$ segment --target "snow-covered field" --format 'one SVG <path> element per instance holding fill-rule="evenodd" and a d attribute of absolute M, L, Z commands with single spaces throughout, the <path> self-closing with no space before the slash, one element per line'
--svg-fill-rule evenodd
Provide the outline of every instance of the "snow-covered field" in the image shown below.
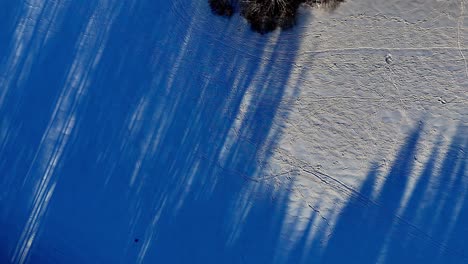
<path fill-rule="evenodd" d="M 0 263 L 409 263 L 467 263 L 468 195 L 468 2 L 463 0 L 348 0 L 333 11 L 301 8 L 297 27 L 264 35 L 254 33 L 239 15 L 226 19 L 211 14 L 206 1 L 56 1 L 5 1 L 0 12 L 0 187 Z"/>

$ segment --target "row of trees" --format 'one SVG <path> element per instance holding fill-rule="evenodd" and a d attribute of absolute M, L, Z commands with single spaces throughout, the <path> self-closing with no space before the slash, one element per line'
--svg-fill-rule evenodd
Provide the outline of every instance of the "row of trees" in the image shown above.
<path fill-rule="evenodd" d="M 253 30 L 261 33 L 265 33 L 273 30 L 278 27 L 285 28 L 289 28 L 295 24 L 298 6 L 304 3 L 313 6 L 318 6 L 322 5 L 326 7 L 336 8 L 338 4 L 345 0 L 209 0 L 210 7 L 215 14 L 228 17 L 232 16 L 235 10 L 239 9 L 242 16 L 246 18 L 251 25 Z"/>

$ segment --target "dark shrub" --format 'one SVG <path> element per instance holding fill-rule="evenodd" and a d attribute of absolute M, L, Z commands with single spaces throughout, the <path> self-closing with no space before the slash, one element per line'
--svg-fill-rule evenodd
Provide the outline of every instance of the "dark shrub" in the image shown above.
<path fill-rule="evenodd" d="M 313 6 L 319 6 L 331 9 L 337 8 L 336 7 L 345 0 L 238 0 L 241 14 L 250 23 L 253 30 L 263 34 L 272 31 L 278 27 L 285 29 L 293 26 L 296 21 L 297 10 L 300 5 L 304 3 Z M 233 2 L 229 0 L 209 0 L 210 7 L 215 14 L 229 17 L 233 14 L 234 8 Z"/>
<path fill-rule="evenodd" d="M 230 0 L 209 0 L 209 4 L 212 11 L 214 13 L 221 16 L 231 17 L 234 12 L 234 8 L 233 5 Z"/>
<path fill-rule="evenodd" d="M 241 0 L 241 13 L 250 23 L 253 29 L 261 33 L 265 33 L 273 30 L 278 27 L 287 28 L 295 24 L 295 18 L 298 8 L 302 1 L 303 0 Z"/>

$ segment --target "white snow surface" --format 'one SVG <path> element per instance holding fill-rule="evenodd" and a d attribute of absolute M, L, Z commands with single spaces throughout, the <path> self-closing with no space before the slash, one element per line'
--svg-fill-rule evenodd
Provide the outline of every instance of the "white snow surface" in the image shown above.
<path fill-rule="evenodd" d="M 443 153 L 448 152 L 449 144 L 454 136 L 467 133 L 466 127 L 468 119 L 468 30 L 466 30 L 468 3 L 463 1 L 440 1 L 436 0 L 404 1 L 363 0 L 359 1 L 348 1 L 332 12 L 326 10 L 302 8 L 297 28 L 278 38 L 279 31 L 272 32 L 271 43 L 288 41 L 288 34 L 300 34 L 300 47 L 281 107 L 289 114 L 278 114 L 274 123 L 282 131 L 280 139 L 269 161 L 255 177 L 254 181 L 270 184 L 279 188 L 292 185 L 292 195 L 287 209 L 292 221 L 302 221 L 289 237 L 302 234 L 314 211 L 319 213 L 321 217 L 314 220 L 315 229 L 326 226 L 328 235 L 332 233 L 336 219 L 351 196 L 356 194 L 373 166 L 379 169 L 372 196 L 377 196 L 389 173 L 401 148 L 414 129 L 422 129 L 413 165 L 398 212 L 403 211 L 422 169 L 437 144 L 441 153 L 436 163 L 436 170 L 440 169 Z M 253 194 L 257 188 L 255 184 L 249 187 Z M 463 184 L 465 189 L 468 181 L 465 176 Z M 460 146 L 459 153 L 467 151 Z M 262 57 L 268 58 L 268 51 Z M 374 197 L 365 197 L 371 201 Z M 227 43 L 237 41 L 230 39 Z"/>
<path fill-rule="evenodd" d="M 257 87 L 272 85 L 268 80 L 275 81 L 274 76 L 282 70 L 281 60 L 293 64 L 270 133 L 273 149 L 262 149 L 257 152 L 258 170 L 250 178 L 232 213 L 241 215 L 232 218 L 232 240 L 239 232 L 235 227 L 240 226 L 253 202 L 249 198 L 259 194 L 263 188 L 287 189 L 291 191 L 289 198 L 284 231 L 286 242 L 283 246 L 282 252 L 302 233 L 310 221 L 315 221 L 308 237 L 313 241 L 315 233 L 323 232 L 321 242 L 325 246 L 343 209 L 353 197 L 359 196 L 359 191 L 373 168 L 377 168 L 377 178 L 371 196 L 360 197 L 368 203 L 375 203 L 380 191 L 398 158 L 399 153 L 416 129 L 421 131 L 413 157 L 406 157 L 414 160 L 396 215 L 406 210 L 408 201 L 431 154 L 438 148 L 434 173 L 440 176 L 444 157 L 448 152 L 455 159 L 467 159 L 466 151 L 468 112 L 468 0 L 348 0 L 335 10 L 301 8 L 298 24 L 293 29 L 283 32 L 278 30 L 266 35 L 252 33 L 247 24 L 239 15 L 229 20 L 207 18 L 207 1 L 190 1 L 176 0 L 172 10 L 180 19 L 166 40 L 155 44 L 155 50 L 171 42 L 174 36 L 186 35 L 178 54 L 171 54 L 168 68 L 167 95 L 174 82 L 181 86 L 191 81 L 184 66 L 191 56 L 206 47 L 196 47 L 191 38 L 198 34 L 218 48 L 225 50 L 226 58 L 213 58 L 209 52 L 197 72 L 200 78 L 206 78 L 206 83 L 222 82 L 219 71 L 232 69 L 210 69 L 210 63 L 219 61 L 229 67 L 237 67 L 238 79 L 231 84 L 234 90 L 243 80 L 241 74 L 248 63 L 260 61 L 260 66 L 243 99 L 223 146 L 226 154 L 234 141 L 248 152 L 256 147 L 254 142 L 244 142 L 239 130 L 260 90 L 275 97 L 274 91 Z M 164 135 L 166 123 L 151 124 L 148 131 L 139 132 L 139 126 L 149 120 L 139 120 L 139 114 L 152 111 L 154 120 L 170 120 L 172 109 L 168 99 L 149 93 L 142 98 L 129 123 L 129 141 L 138 138 L 147 139 L 135 164 L 135 173 L 128 179 L 129 189 L 138 192 L 146 182 L 145 174 L 139 172 L 145 157 L 156 152 L 160 135 Z M 31 194 L 37 200 L 15 254 L 20 262 L 26 257 L 55 186 L 54 179 L 46 174 L 38 184 L 43 191 Z M 78 60 L 73 64 L 90 70 L 99 62 L 101 47 L 107 40 L 107 30 L 92 20 L 80 37 Z M 74 128 L 73 102 L 80 103 L 81 94 L 86 92 L 88 81 L 77 87 L 73 78 L 86 80 L 86 71 L 76 70 L 67 82 L 69 88 L 80 87 L 74 94 L 64 90 L 64 95 L 60 97 L 66 104 L 57 110 L 71 114 L 48 125 L 53 128 L 62 128 L 66 123 L 65 136 Z M 7 61 L 10 68 L 0 81 L 6 86 L 11 82 L 7 75 L 18 67 L 17 59 L 30 36 L 19 28 L 16 40 L 17 54 L 11 54 Z M 53 131 L 43 137 L 46 143 L 59 140 L 67 145 L 68 137 L 57 136 Z M 61 144 L 59 150 L 51 155 L 46 149 L 39 153 L 38 164 L 45 157 L 61 158 Z M 468 177 L 460 179 L 461 197 L 468 193 Z M 194 171 L 204 155 L 201 147 L 193 152 L 200 156 L 192 161 Z M 145 231 L 152 236 L 156 229 L 159 215 L 159 210 L 152 221 L 153 225 Z M 192 179 L 188 174 L 188 180 L 180 178 L 185 193 L 189 192 Z M 170 189 L 175 194 L 166 200 L 183 202 L 186 197 Z M 24 21 L 40 22 L 40 17 L 34 13 L 25 15 Z M 147 239 L 139 256 L 140 262 L 144 257 L 151 242 Z M 112 24 L 112 17 L 96 15 L 95 20 Z M 230 164 L 223 164 L 223 151 L 216 163 L 228 172 Z M 159 99 L 157 107 L 145 109 L 146 105 L 154 98 Z M 50 162 L 43 170 L 54 172 L 55 162 Z M 157 87 L 162 76 L 155 76 L 150 85 Z M 462 140 L 453 150 L 453 138 L 461 136 Z M 431 179 L 429 190 L 437 187 L 437 179 Z M 0 91 L 0 104 L 9 90 Z M 298 46 L 286 48 L 291 41 L 299 41 Z M 88 58 L 87 49 L 98 54 Z M 421 232 L 417 222 L 409 225 Z M 103 4 L 103 10 L 113 9 Z M 158 204 L 162 209 L 167 201 Z M 311 218 L 316 212 L 320 217 Z M 155 55 L 155 64 L 160 63 Z"/>

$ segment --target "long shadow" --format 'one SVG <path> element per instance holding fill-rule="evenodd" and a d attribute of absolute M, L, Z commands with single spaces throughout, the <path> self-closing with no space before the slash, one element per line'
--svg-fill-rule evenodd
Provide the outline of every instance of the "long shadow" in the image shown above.
<path fill-rule="evenodd" d="M 417 178 L 416 182 L 408 194 L 409 181 L 416 163 L 417 148 L 422 127 L 415 129 L 401 149 L 393 165 L 385 177 L 385 182 L 376 195 L 376 177 L 379 173 L 377 167 L 371 170 L 359 191 L 360 197 L 351 198 L 338 217 L 337 222 L 325 247 L 316 259 L 318 263 L 341 263 L 345 261 L 360 263 L 465 263 L 468 259 L 463 241 L 468 235 L 466 214 L 467 172 L 466 168 L 467 156 L 465 151 L 467 144 L 466 127 L 460 126 L 445 154 L 440 151 L 441 146 L 435 145 Z M 362 197 L 369 198 L 363 201 Z"/>
<path fill-rule="evenodd" d="M 329 235 L 317 219 L 324 217 L 314 210 L 304 221 L 291 216 L 294 180 L 278 185 L 257 181 L 255 176 L 261 174 L 281 134 L 281 121 L 288 115 L 288 103 L 302 84 L 292 77 L 302 75 L 293 68 L 300 42 L 298 31 L 280 32 L 263 37 L 250 31 L 240 19 L 211 18 L 206 1 L 163 1 L 97 1 L 93 3 L 52 1 L 40 6 L 18 3 L 4 27 L 9 30 L 0 36 L 7 55 L 1 62 L 3 95 L 0 113 L 0 262 L 59 263 L 343 263 L 462 263 L 467 261 L 464 239 L 467 235 L 466 188 L 466 128 L 461 126 L 446 153 L 441 153 L 442 146 L 436 146 L 413 187 L 408 178 L 412 175 L 422 127 L 418 127 L 407 139 L 380 188 L 376 191 L 376 181 L 380 173 L 377 167 L 369 172 L 360 190 L 352 193 Z M 9 43 L 8 31 L 14 35 L 13 24 L 23 21 L 38 21 Z M 293 215 L 301 215 L 307 206 L 303 204 Z M 31 11 L 25 18 L 22 9 Z"/>
<path fill-rule="evenodd" d="M 9 56 L 0 65 L 10 76 L 3 76 L 4 102 L 0 106 L 1 124 L 0 170 L 2 174 L 0 191 L 1 263 L 8 263 L 237 263 L 255 260 L 266 263 L 274 260 L 276 252 L 270 251 L 281 239 L 279 227 L 284 223 L 289 186 L 280 189 L 253 182 L 252 177 L 261 173 L 281 133 L 279 122 L 287 117 L 288 103 L 297 91 L 299 84 L 290 84 L 299 45 L 299 32 L 279 33 L 265 38 L 250 31 L 240 19 L 229 21 L 210 17 L 207 5 L 183 0 L 169 3 L 165 1 L 110 1 L 82 2 L 18 3 L 17 14 L 8 23 L 21 27 L 23 21 L 33 21 L 26 31 L 13 30 L 1 43 Z"/>
<path fill-rule="evenodd" d="M 359 190 L 351 191 L 347 203 L 334 220 L 333 229 L 329 231 L 319 210 L 314 210 L 305 220 L 307 224 L 303 225 L 304 219 L 298 219 L 299 212 L 291 216 L 287 215 L 290 211 L 287 205 L 293 193 L 287 192 L 280 196 L 281 202 L 268 213 L 250 214 L 245 220 L 246 233 L 243 238 L 244 250 L 249 257 L 245 263 L 341 263 L 345 262 L 360 263 L 466 263 L 468 259 L 466 243 L 464 241 L 468 234 L 467 224 L 468 171 L 466 165 L 468 158 L 465 150 L 468 145 L 467 128 L 462 123 L 457 130 L 448 146 L 443 145 L 441 140 L 436 142 L 426 160 L 417 160 L 418 150 L 422 141 L 423 126 L 416 127 L 407 138 L 396 157 L 393 164 L 386 174 L 382 175 L 377 164 L 372 166 Z M 265 237 L 268 241 L 269 251 L 262 251 L 262 247 L 252 247 L 248 242 L 256 239 L 248 235 L 256 236 L 253 228 L 267 230 Z M 253 223 L 265 216 L 270 216 L 271 220 L 259 221 L 264 224 L 256 227 Z M 302 231 L 299 236 L 290 235 L 298 231 Z M 378 184 L 379 178 L 384 180 L 383 184 Z M 417 163 L 423 165 L 416 171 Z M 298 210 L 306 210 L 307 204 Z M 281 247 L 285 242 L 289 247 Z"/>

